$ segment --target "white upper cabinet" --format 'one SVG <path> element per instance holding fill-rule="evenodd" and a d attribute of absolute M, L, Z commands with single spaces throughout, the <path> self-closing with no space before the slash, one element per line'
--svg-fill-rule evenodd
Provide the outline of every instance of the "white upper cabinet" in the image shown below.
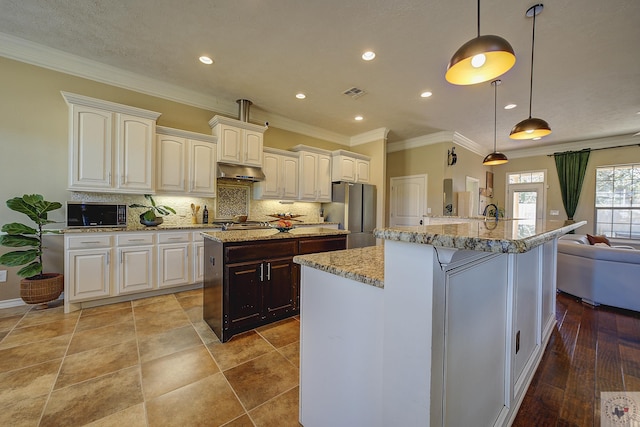
<path fill-rule="evenodd" d="M 263 159 L 263 135 L 267 128 L 263 126 L 228 118 L 221 116 L 214 116 L 209 122 L 213 135 L 217 137 L 218 154 L 218 161 L 225 163 L 229 163 L 261 167 Z"/>
<path fill-rule="evenodd" d="M 70 114 L 69 171 L 69 189 L 103 192 L 149 193 L 154 191 L 154 150 L 155 124 L 159 113 L 64 92 L 61 92 L 69 107 Z"/>
<path fill-rule="evenodd" d="M 299 153 L 299 200 L 319 202 L 331 202 L 331 189 L 332 185 L 331 176 L 331 152 L 324 150 L 302 145 L 298 145 L 291 149 Z"/>
<path fill-rule="evenodd" d="M 367 156 L 342 150 L 337 150 L 332 152 L 332 181 L 335 182 L 341 181 L 345 182 L 362 183 L 369 183 L 370 175 L 370 158 Z"/>
<path fill-rule="evenodd" d="M 265 147 L 263 157 L 263 165 L 262 169 L 265 175 L 265 181 L 253 183 L 254 193 L 254 199 L 268 199 L 291 200 L 297 200 L 299 184 L 298 176 L 299 154 L 297 153 Z"/>
<path fill-rule="evenodd" d="M 217 150 L 214 137 L 196 133 L 163 127 L 157 127 L 156 157 L 157 179 L 157 191 L 167 193 L 181 193 L 196 194 L 209 197 L 215 197 L 216 189 L 216 162 Z"/>

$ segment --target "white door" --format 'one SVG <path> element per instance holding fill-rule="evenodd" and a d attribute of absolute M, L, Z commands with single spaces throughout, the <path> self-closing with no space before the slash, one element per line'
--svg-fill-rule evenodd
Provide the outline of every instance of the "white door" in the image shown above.
<path fill-rule="evenodd" d="M 150 246 L 142 247 L 130 247 L 118 249 L 119 266 L 118 283 L 118 290 L 120 294 L 144 291 L 153 289 L 153 261 L 154 248 Z"/>
<path fill-rule="evenodd" d="M 544 220 L 544 183 L 526 183 L 524 184 L 511 184 L 508 186 L 507 209 L 508 216 L 515 219 L 540 220 Z"/>
<path fill-rule="evenodd" d="M 427 194 L 427 175 L 414 175 L 416 176 L 398 177 L 391 178 L 390 217 L 390 226 L 413 226 L 423 224 L 423 217 L 427 212 L 426 206 Z"/>
<path fill-rule="evenodd" d="M 507 216 L 522 220 L 513 222 L 513 233 L 514 237 L 524 237 L 530 235 L 535 228 L 536 221 L 545 221 L 544 183 L 526 183 L 524 184 L 511 184 L 508 186 L 507 209 Z"/>
<path fill-rule="evenodd" d="M 176 286 L 189 283 L 189 243 L 177 243 L 169 244 L 159 245 L 158 254 L 158 287 L 163 287 Z"/>

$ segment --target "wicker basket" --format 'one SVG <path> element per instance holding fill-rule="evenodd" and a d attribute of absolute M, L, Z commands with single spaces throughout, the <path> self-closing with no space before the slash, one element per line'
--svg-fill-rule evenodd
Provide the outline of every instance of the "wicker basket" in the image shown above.
<path fill-rule="evenodd" d="M 64 288 L 64 275 L 57 273 L 45 273 L 41 279 L 22 279 L 20 283 L 20 296 L 26 304 L 40 304 L 55 300 L 60 296 Z"/>

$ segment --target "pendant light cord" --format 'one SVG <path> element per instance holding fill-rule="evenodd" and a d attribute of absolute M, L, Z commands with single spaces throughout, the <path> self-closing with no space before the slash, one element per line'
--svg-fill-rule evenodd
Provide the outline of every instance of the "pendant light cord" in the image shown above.
<path fill-rule="evenodd" d="M 480 35 L 480 0 L 478 0 L 477 3 L 477 36 L 479 39 Z"/>
<path fill-rule="evenodd" d="M 532 117 L 532 96 L 533 78 L 534 58 L 535 36 L 535 30 L 536 10 L 534 5 L 533 18 L 533 24 L 532 39 L 531 62 L 530 85 L 530 91 L 529 114 L 529 119 L 533 118 Z"/>
<path fill-rule="evenodd" d="M 494 81 L 493 83 L 494 87 L 494 154 L 497 150 L 496 148 L 497 146 L 497 141 L 496 143 L 497 137 L 497 91 L 498 81 Z"/>

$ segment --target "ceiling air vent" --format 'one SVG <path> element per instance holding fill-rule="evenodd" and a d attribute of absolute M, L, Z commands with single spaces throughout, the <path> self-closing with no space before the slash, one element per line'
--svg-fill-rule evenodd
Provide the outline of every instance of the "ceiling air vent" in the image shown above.
<path fill-rule="evenodd" d="M 365 91 L 356 87 L 353 87 L 343 92 L 343 94 L 351 97 L 354 99 L 356 99 L 362 96 L 366 93 Z"/>

